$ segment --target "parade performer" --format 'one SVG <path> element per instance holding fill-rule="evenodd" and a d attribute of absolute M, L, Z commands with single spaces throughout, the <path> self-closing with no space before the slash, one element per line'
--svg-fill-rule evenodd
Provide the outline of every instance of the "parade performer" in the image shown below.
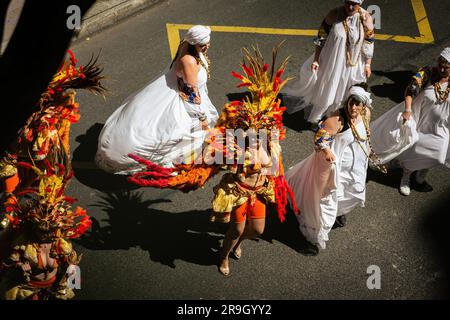
<path fill-rule="evenodd" d="M 10 244 L 6 255 L 3 251 L 0 268 L 1 281 L 0 290 L 3 298 L 8 300 L 25 299 L 37 300 L 58 299 L 69 299 L 74 297 L 74 292 L 68 285 L 68 276 L 66 272 L 71 265 L 77 265 L 81 258 L 72 247 L 70 239 L 79 237 L 90 227 L 91 222 L 85 210 L 79 207 L 74 210 L 70 207 L 74 200 L 63 195 L 67 182 L 67 170 L 61 165 L 54 170 L 50 165 L 45 172 L 25 162 L 19 162 L 17 166 L 34 171 L 40 178 L 39 187 L 26 189 L 9 198 L 5 206 L 9 225 L 2 235 L 1 241 Z"/>
<path fill-rule="evenodd" d="M 210 44 L 210 28 L 203 26 L 193 26 L 186 34 L 180 44 L 176 55 L 168 70 L 164 74 L 153 80 L 140 91 L 127 99 L 107 120 L 99 138 L 96 162 L 101 169 L 115 174 L 131 174 L 140 170 L 143 167 L 128 157 L 129 152 L 164 166 L 171 166 L 175 163 L 180 163 L 194 151 L 201 149 L 203 143 L 209 127 L 213 127 L 218 117 L 218 113 L 208 96 L 207 83 L 210 73 L 210 64 L 206 54 Z"/>
<path fill-rule="evenodd" d="M 288 80 L 281 80 L 287 61 L 286 59 L 275 72 L 275 61 L 279 47 L 274 49 L 272 66 L 270 70 L 257 48 L 252 55 L 248 50 L 243 49 L 245 61 L 243 65 L 244 75 L 233 72 L 233 75 L 241 81 L 240 87 L 247 87 L 251 96 L 241 101 L 234 101 L 225 105 L 216 125 L 211 131 L 208 141 L 200 159 L 196 158 L 191 164 L 178 165 L 173 168 L 162 168 L 138 156 L 129 155 L 134 159 L 148 168 L 144 171 L 133 175 L 128 180 L 138 185 L 165 188 L 171 188 L 187 191 L 193 190 L 204 185 L 207 180 L 224 169 L 228 171 L 214 190 L 215 196 L 212 203 L 213 211 L 209 220 L 229 223 L 229 229 L 225 236 L 218 270 L 224 275 L 230 275 L 228 257 L 232 250 L 237 258 L 241 255 L 241 242 L 246 239 L 256 237 L 264 231 L 267 203 L 276 203 L 279 218 L 284 222 L 286 210 L 287 194 L 293 195 L 288 186 L 284 177 L 279 140 L 283 139 L 285 135 L 282 119 L 284 110 L 276 96 Z"/>
<path fill-rule="evenodd" d="M 50 83 L 47 89 L 41 96 L 37 108 L 20 131 L 18 137 L 12 144 L 0 163 L 0 175 L 4 183 L 3 194 L 2 219 L 1 224 L 4 229 L 0 234 L 0 296 L 5 299 L 68 299 L 73 297 L 74 293 L 68 285 L 66 271 L 70 265 L 75 265 L 79 263 L 80 258 L 71 246 L 70 239 L 80 237 L 90 226 L 91 222 L 85 210 L 79 207 L 74 210 L 70 206 L 76 199 L 65 196 L 64 192 L 73 174 L 70 161 L 69 137 L 71 124 L 76 123 L 80 117 L 78 104 L 74 98 L 76 89 L 86 89 L 95 93 L 103 93 L 104 89 L 100 82 L 102 78 L 100 68 L 96 66 L 96 59 L 90 61 L 87 65 L 76 67 L 77 61 L 70 50 L 70 59 L 63 64 Z"/>
<path fill-rule="evenodd" d="M 309 254 L 318 254 L 320 248 L 325 249 L 329 233 L 335 223 L 339 226 L 345 225 L 345 215 L 358 206 L 364 206 L 365 200 L 365 188 L 368 160 L 375 161 L 377 157 L 371 152 L 370 143 L 370 132 L 369 128 L 371 100 L 368 92 L 360 86 L 352 86 L 347 94 L 347 98 L 340 109 L 336 111 L 319 123 L 314 135 L 314 146 L 315 150 L 310 156 L 294 166 L 286 174 L 286 178 L 294 193 L 301 214 L 297 216 L 300 230 L 309 243 Z"/>
<path fill-rule="evenodd" d="M 361 8 L 362 0 L 345 1 L 344 5 L 330 11 L 321 24 L 317 37 L 314 42 L 316 46 L 315 53 L 305 62 L 301 68 L 298 81 L 283 90 L 288 113 L 293 113 L 305 109 L 305 117 L 309 123 L 317 123 L 328 112 L 332 112 L 340 108 L 349 88 L 353 85 L 367 81 L 371 74 L 371 66 L 374 50 L 374 32 L 373 19 L 367 11 Z"/>
<path fill-rule="evenodd" d="M 402 195 L 409 196 L 412 186 L 416 191 L 427 192 L 432 191 L 432 187 L 425 179 L 427 172 L 433 167 L 444 164 L 450 160 L 449 149 L 450 97 L 449 99 L 450 89 L 449 83 L 450 75 L 450 48 L 445 48 L 441 53 L 438 59 L 438 65 L 434 67 L 430 66 L 421 68 L 413 77 L 405 92 L 405 101 L 396 106 L 374 121 L 371 125 L 373 136 L 373 148 L 380 156 L 380 163 L 387 163 L 393 159 L 403 168 L 403 175 L 401 179 L 399 190 Z"/>

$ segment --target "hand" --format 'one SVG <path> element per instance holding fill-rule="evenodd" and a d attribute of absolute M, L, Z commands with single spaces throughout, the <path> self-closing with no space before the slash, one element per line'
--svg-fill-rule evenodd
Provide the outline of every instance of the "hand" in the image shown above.
<path fill-rule="evenodd" d="M 324 152 L 326 161 L 331 162 L 335 162 L 336 159 L 333 153 L 330 148 L 328 148 L 321 150 Z"/>
<path fill-rule="evenodd" d="M 206 130 L 205 131 L 209 130 L 208 120 L 207 122 L 207 120 L 203 120 L 202 122 L 201 120 L 201 126 L 202 130 Z"/>
<path fill-rule="evenodd" d="M 319 65 L 317 61 L 314 61 L 311 66 L 311 72 L 317 72 L 319 67 Z"/>
<path fill-rule="evenodd" d="M 367 79 L 369 79 L 372 73 L 371 69 L 371 65 L 370 64 L 366 64 L 364 70 L 365 74 Z"/>
<path fill-rule="evenodd" d="M 407 122 L 410 119 L 411 115 L 411 111 L 404 111 L 402 114 L 403 120 L 403 124 Z"/>
<path fill-rule="evenodd" d="M 21 263 L 21 267 L 24 272 L 28 272 L 31 271 L 31 267 L 29 263 L 27 262 L 22 264 Z"/>

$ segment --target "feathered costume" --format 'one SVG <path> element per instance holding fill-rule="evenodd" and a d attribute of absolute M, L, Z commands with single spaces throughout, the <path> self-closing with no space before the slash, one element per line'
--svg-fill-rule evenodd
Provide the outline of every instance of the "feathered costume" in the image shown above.
<path fill-rule="evenodd" d="M 257 196 L 269 202 L 276 203 L 279 219 L 284 222 L 286 211 L 287 193 L 295 205 L 292 192 L 286 182 L 281 157 L 281 148 L 278 142 L 286 137 L 282 119 L 285 108 L 280 106 L 280 101 L 277 96 L 281 89 L 289 79 L 281 80 L 288 59 L 284 60 L 276 72 L 275 65 L 278 47 L 273 50 L 271 67 L 265 63 L 259 50 L 255 48 L 252 55 L 247 49 L 243 48 L 244 60 L 242 65 L 243 75 L 233 72 L 231 74 L 242 82 L 237 87 L 246 87 L 251 95 L 240 101 L 233 101 L 225 105 L 217 123 L 211 130 L 202 154 L 193 156 L 191 161 L 185 164 L 177 165 L 173 168 L 164 168 L 138 156 L 130 154 L 133 159 L 146 166 L 146 170 L 135 174 L 129 178 L 129 182 L 145 187 L 170 188 L 188 192 L 203 186 L 212 177 L 224 169 L 234 173 L 225 173 L 220 183 L 214 188 L 213 213 L 210 220 L 228 222 L 230 211 L 248 201 L 253 202 Z M 247 156 L 250 150 L 247 145 L 243 150 L 235 142 L 235 137 L 230 138 L 227 134 L 231 131 L 236 132 L 240 130 L 246 132 L 254 132 L 260 136 L 263 132 L 267 132 L 268 149 L 268 155 L 271 159 L 272 169 L 266 176 L 264 184 L 256 189 L 243 188 L 239 181 L 240 176 L 244 177 L 262 171 L 260 165 L 249 160 Z"/>
<path fill-rule="evenodd" d="M 4 180 L 4 195 L 2 228 L 6 229 L 0 233 L 0 293 L 3 299 L 70 299 L 75 294 L 68 284 L 66 271 L 70 265 L 78 265 L 80 258 L 72 247 L 70 239 L 80 237 L 92 224 L 85 210 L 79 207 L 73 210 L 71 206 L 75 199 L 65 196 L 64 191 L 73 175 L 70 162 L 69 135 L 71 125 L 79 120 L 79 105 L 74 101 L 75 92 L 70 89 L 87 89 L 92 92 L 101 94 L 106 90 L 100 83 L 102 70 L 96 66 L 96 60 L 92 60 L 85 66 L 76 67 L 77 61 L 70 50 L 70 59 L 62 65 L 39 100 L 37 111 L 32 114 L 5 156 L 0 162 L 0 178 Z"/>

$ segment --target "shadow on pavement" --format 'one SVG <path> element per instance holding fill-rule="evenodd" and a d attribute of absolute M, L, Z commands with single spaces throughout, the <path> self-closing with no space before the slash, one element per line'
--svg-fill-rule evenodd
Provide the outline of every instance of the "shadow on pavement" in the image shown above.
<path fill-rule="evenodd" d="M 311 129 L 311 125 L 305 118 L 305 113 L 304 109 L 297 112 L 290 114 L 286 111 L 283 114 L 283 122 L 285 126 L 289 128 L 298 132 L 306 131 Z M 295 105 L 299 104 L 302 100 L 297 98 L 281 94 L 278 96 L 281 100 L 281 106 L 287 107 L 290 105 Z"/>
<path fill-rule="evenodd" d="M 311 130 L 311 124 L 306 121 L 304 117 L 304 111 L 302 110 L 292 114 L 288 114 L 287 112 L 284 112 L 283 117 L 283 122 L 285 126 L 286 127 L 296 131 L 299 132 Z"/>
<path fill-rule="evenodd" d="M 298 222 L 294 212 L 289 208 L 287 208 L 286 219 L 283 223 L 278 219 L 277 213 L 275 209 L 271 207 L 267 218 L 265 231 L 261 238 L 266 241 L 273 243 L 273 239 L 274 240 L 278 241 L 289 247 L 303 255 L 309 255 L 308 244 L 307 240 L 300 231 L 298 226 Z"/>
<path fill-rule="evenodd" d="M 366 182 L 373 181 L 379 184 L 380 184 L 393 188 L 397 189 L 399 186 L 402 175 L 402 169 L 398 168 L 394 169 L 389 169 L 387 174 L 385 174 L 379 171 L 375 171 L 369 168 L 367 172 L 367 177 Z"/>
<path fill-rule="evenodd" d="M 74 173 L 77 180 L 88 187 L 103 191 L 132 190 L 140 188 L 129 183 L 128 183 L 125 176 L 111 174 L 95 167 L 94 159 L 97 150 L 98 138 L 104 124 L 96 123 L 89 128 L 85 134 L 76 137 L 76 141 L 79 142 L 79 146 L 73 151 Z M 89 165 L 89 167 L 84 167 L 85 163 Z"/>
<path fill-rule="evenodd" d="M 439 298 L 446 299 L 450 299 L 450 288 L 449 284 L 450 266 L 450 258 L 449 254 L 450 250 L 450 244 L 448 234 L 448 227 L 450 224 L 450 217 L 449 213 L 450 203 L 450 189 L 447 189 L 440 201 L 428 207 L 431 208 L 424 214 L 423 219 L 419 224 L 425 243 L 427 243 L 429 250 L 434 254 L 435 260 L 443 273 L 436 283 L 438 284 L 441 296 Z"/>
<path fill-rule="evenodd" d="M 399 103 L 404 101 L 404 95 L 405 89 L 409 83 L 411 78 L 414 73 L 410 71 L 395 71 L 391 72 L 377 71 L 372 72 L 378 76 L 384 77 L 394 82 L 395 83 L 385 83 L 381 85 L 375 85 L 371 87 L 371 90 L 375 96 L 382 97 L 386 97 L 395 102 Z"/>
<path fill-rule="evenodd" d="M 249 92 L 240 92 L 236 93 L 230 93 L 226 94 L 228 101 L 239 101 L 243 100 L 247 97 L 251 98 L 251 96 Z"/>
<path fill-rule="evenodd" d="M 221 245 L 221 241 L 226 230 L 226 225 L 209 223 L 209 216 L 210 210 L 196 211 L 191 211 L 180 213 L 173 213 L 152 208 L 153 205 L 171 201 L 166 199 L 148 200 L 142 201 L 142 193 L 127 191 L 123 192 L 112 192 L 104 193 L 100 202 L 93 205 L 103 209 L 109 217 L 103 222 L 93 219 L 92 230 L 76 242 L 89 250 L 124 250 L 134 247 L 138 247 L 148 252 L 151 260 L 175 268 L 175 260 L 181 260 L 200 265 L 216 265 L 218 261 L 218 251 Z"/>

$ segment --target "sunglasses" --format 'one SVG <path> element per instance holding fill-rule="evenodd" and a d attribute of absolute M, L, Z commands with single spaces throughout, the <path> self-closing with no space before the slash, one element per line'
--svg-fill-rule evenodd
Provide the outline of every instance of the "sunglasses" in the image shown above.
<path fill-rule="evenodd" d="M 360 105 L 360 103 L 363 107 L 364 105 L 364 103 L 359 97 L 355 96 L 351 96 L 349 100 L 348 101 L 348 105 L 350 106 L 354 104 L 356 105 Z"/>

